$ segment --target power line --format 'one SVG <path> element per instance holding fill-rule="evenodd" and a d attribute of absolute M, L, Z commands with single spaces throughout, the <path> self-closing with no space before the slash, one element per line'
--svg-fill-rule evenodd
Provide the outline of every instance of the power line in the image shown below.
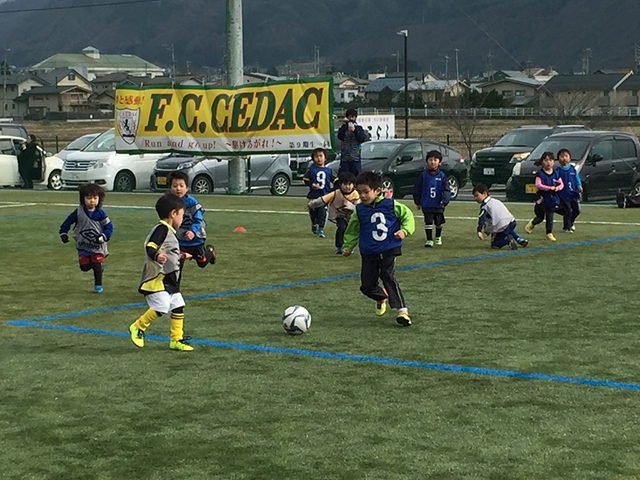
<path fill-rule="evenodd" d="M 159 2 L 161 0 L 130 0 L 128 1 L 112 2 L 88 5 L 83 5 L 61 6 L 55 7 L 33 8 L 27 9 L 5 10 L 0 10 L 0 13 L 16 13 L 39 12 L 59 10 L 68 10 L 82 8 L 125 5 Z"/>

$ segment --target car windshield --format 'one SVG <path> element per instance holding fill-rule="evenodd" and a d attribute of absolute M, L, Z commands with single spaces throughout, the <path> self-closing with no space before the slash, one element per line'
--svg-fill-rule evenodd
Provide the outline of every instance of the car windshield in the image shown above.
<path fill-rule="evenodd" d="M 400 143 L 392 142 L 367 142 L 362 145 L 361 156 L 361 160 L 380 160 L 389 158 L 398 147 L 399 147 Z"/>
<path fill-rule="evenodd" d="M 75 151 L 80 150 L 90 143 L 95 137 L 95 135 L 86 135 L 76 139 L 66 146 L 64 150 L 71 150 Z"/>
<path fill-rule="evenodd" d="M 584 155 L 590 143 L 591 138 L 571 137 L 558 137 L 560 138 L 549 137 L 541 142 L 529 155 L 528 159 L 535 161 L 541 158 L 544 152 L 552 152 L 556 157 L 559 150 L 565 148 L 570 151 L 572 160 L 580 160 Z"/>
<path fill-rule="evenodd" d="M 509 147 L 513 146 L 520 147 L 534 147 L 540 143 L 549 133 L 549 130 L 515 130 L 508 132 L 495 143 L 494 146 L 500 146 Z"/>
<path fill-rule="evenodd" d="M 90 142 L 82 151 L 89 152 L 106 152 L 115 150 L 115 133 L 113 129 L 111 129 L 104 132 Z"/>

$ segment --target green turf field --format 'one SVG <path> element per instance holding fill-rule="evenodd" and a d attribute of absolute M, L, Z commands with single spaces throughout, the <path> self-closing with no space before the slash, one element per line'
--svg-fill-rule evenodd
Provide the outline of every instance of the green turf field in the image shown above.
<path fill-rule="evenodd" d="M 218 263 L 203 270 L 187 264 L 182 289 L 187 300 L 185 331 L 193 338 L 194 352 L 175 352 L 168 349 L 168 320 L 162 317 L 149 328 L 145 349 L 134 348 L 128 337 L 127 326 L 145 310 L 144 299 L 137 291 L 145 237 L 157 220 L 153 207 L 157 194 L 108 194 L 104 207 L 115 225 L 101 295 L 92 294 L 92 274 L 79 271 L 74 246 L 60 243 L 57 228 L 78 202 L 77 193 L 8 190 L 0 191 L 0 279 L 1 317 L 0 389 L 3 409 L 0 418 L 0 479 L 382 479 L 640 479 L 640 366 L 637 265 L 640 254 L 640 210 L 621 210 L 611 206 L 585 206 L 574 235 L 564 234 L 556 221 L 557 244 L 546 242 L 542 225 L 529 235 L 530 247 L 516 251 L 494 251 L 474 236 L 478 204 L 455 202 L 448 207 L 442 247 L 423 249 L 422 218 L 416 218 L 417 233 L 405 241 L 404 255 L 398 259 L 398 275 L 414 324 L 409 329 L 397 326 L 392 312 L 376 318 L 373 302 L 359 293 L 359 255 L 346 258 L 333 254 L 333 226 L 326 227 L 327 239 L 314 238 L 300 198 L 201 196 L 210 239 L 218 251 Z M 312 313 L 311 329 L 303 336 L 288 336 L 279 321 L 286 307 L 300 303 Z M 523 233 L 532 205 L 511 205 Z M 232 233 L 240 225 L 248 232 Z"/>

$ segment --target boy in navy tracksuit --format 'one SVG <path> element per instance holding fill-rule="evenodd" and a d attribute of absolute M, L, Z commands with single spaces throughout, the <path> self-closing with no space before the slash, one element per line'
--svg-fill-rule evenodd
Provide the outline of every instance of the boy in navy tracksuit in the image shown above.
<path fill-rule="evenodd" d="M 574 166 L 570 164 L 571 156 L 569 149 L 564 148 L 558 151 L 557 157 L 560 165 L 556 170 L 563 182 L 564 188 L 558 192 L 560 203 L 560 207 L 559 212 L 563 213 L 563 232 L 572 234 L 575 229 L 574 224 L 575 220 L 580 213 L 580 205 L 579 201 L 582 190 L 582 185 L 580 177 Z"/>
<path fill-rule="evenodd" d="M 413 196 L 414 202 L 418 210 L 422 210 L 424 217 L 426 239 L 425 247 L 433 247 L 434 243 L 433 234 L 433 224 L 436 228 L 435 237 L 435 245 L 442 245 L 442 227 L 445 222 L 444 211 L 451 199 L 451 193 L 449 184 L 444 173 L 438 169 L 443 158 L 441 154 L 438 150 L 431 150 L 426 157 L 426 168 L 417 179 L 413 189 Z"/>
<path fill-rule="evenodd" d="M 181 198 L 185 204 L 185 208 L 182 223 L 176 232 L 181 252 L 189 253 L 199 267 L 203 268 L 209 264 L 214 264 L 217 257 L 213 245 L 206 244 L 206 223 L 204 219 L 204 209 L 195 198 L 188 193 L 188 175 L 184 172 L 179 170 L 170 173 L 168 177 L 168 182 L 171 193 Z M 180 264 L 181 272 L 184 265 L 184 259 L 181 259 Z"/>
<path fill-rule="evenodd" d="M 382 178 L 379 174 L 366 170 L 356 177 L 356 186 L 361 202 L 356 207 L 345 232 L 342 253 L 345 257 L 350 255 L 354 247 L 359 244 L 362 261 L 361 270 L 361 293 L 376 301 L 375 312 L 379 317 L 385 313 L 387 298 L 391 307 L 397 310 L 396 322 L 403 326 L 410 326 L 412 322 L 405 304 L 402 292 L 395 277 L 395 258 L 401 254 L 402 240 L 415 231 L 414 217 L 408 207 L 382 194 Z M 377 283 L 382 280 L 383 288 Z"/>
<path fill-rule="evenodd" d="M 333 189 L 333 185 L 336 177 L 331 168 L 325 166 L 326 158 L 326 151 L 322 148 L 317 148 L 313 150 L 311 155 L 313 162 L 303 177 L 303 182 L 310 188 L 306 199 L 313 200 L 319 198 L 330 193 Z M 323 230 L 325 226 L 327 218 L 327 207 L 325 203 L 314 208 L 309 208 L 309 214 L 312 226 L 312 233 L 321 238 L 326 237 Z"/>

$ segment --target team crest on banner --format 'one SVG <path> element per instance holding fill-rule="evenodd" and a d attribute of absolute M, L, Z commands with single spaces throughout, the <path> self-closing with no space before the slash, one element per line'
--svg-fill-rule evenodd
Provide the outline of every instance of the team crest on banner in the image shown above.
<path fill-rule="evenodd" d="M 125 143 L 131 145 L 135 142 L 137 127 L 138 129 L 139 116 L 140 112 L 139 109 L 117 109 L 117 117 L 116 117 L 119 133 L 119 135 Z"/>

